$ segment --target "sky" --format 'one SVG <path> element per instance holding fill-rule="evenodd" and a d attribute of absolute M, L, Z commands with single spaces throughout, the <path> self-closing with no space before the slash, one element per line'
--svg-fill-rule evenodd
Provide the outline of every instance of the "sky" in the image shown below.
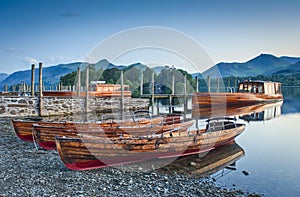
<path fill-rule="evenodd" d="M 287 56 L 300 57 L 300 24 L 300 1 L 296 0 L 275 1 L 269 0 L 209 0 L 80 0 L 0 0 L 0 73 L 12 73 L 16 71 L 30 69 L 32 63 L 43 62 L 43 66 L 47 66 L 80 61 L 91 61 L 98 62 L 102 57 L 118 65 L 127 65 L 138 62 L 153 66 L 160 64 L 179 66 L 193 66 L 201 72 L 219 62 L 245 62 L 263 53 L 272 54 L 276 56 Z M 195 59 L 206 59 L 201 63 L 202 62 Z"/>

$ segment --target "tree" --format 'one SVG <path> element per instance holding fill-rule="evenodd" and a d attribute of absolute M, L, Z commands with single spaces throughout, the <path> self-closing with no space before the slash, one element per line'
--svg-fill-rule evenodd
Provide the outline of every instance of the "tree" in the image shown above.
<path fill-rule="evenodd" d="M 102 75 L 100 79 L 101 80 L 107 81 L 105 82 L 107 83 L 114 84 L 119 80 L 120 80 L 121 71 L 120 70 L 116 68 L 111 68 L 113 69 L 108 69 L 104 70 Z"/>

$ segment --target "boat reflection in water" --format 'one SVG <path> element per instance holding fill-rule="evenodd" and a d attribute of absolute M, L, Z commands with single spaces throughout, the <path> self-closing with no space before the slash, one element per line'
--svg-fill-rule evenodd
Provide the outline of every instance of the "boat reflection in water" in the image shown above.
<path fill-rule="evenodd" d="M 239 116 L 239 118 L 244 120 L 248 122 L 253 121 L 264 121 L 276 118 L 280 116 L 281 114 L 281 112 L 282 102 L 277 102 L 279 103 L 268 104 L 260 107 L 260 109 L 253 112 L 249 114 Z"/>
<path fill-rule="evenodd" d="M 278 102 L 265 104 L 261 104 L 251 105 L 245 107 L 241 107 L 221 106 L 216 108 L 212 107 L 193 107 L 192 113 L 192 117 L 196 119 L 203 119 L 216 117 L 221 116 L 238 116 L 242 119 L 248 121 L 268 120 L 274 118 L 279 117 L 281 114 L 281 109 L 283 102 L 284 101 L 280 101 Z"/>
<path fill-rule="evenodd" d="M 221 176 L 232 171 L 232 170 L 236 170 L 236 162 L 245 155 L 244 151 L 236 142 L 232 142 L 232 143 L 219 147 L 208 152 L 204 154 L 199 154 L 179 157 L 175 160 L 167 159 L 157 160 L 153 160 L 138 164 L 138 168 L 149 168 L 149 165 L 152 165 L 152 168 L 156 168 L 156 171 L 163 173 L 173 173 L 191 176 L 199 178 L 205 177 L 218 178 L 215 176 Z M 167 164 L 163 167 L 162 164 Z"/>

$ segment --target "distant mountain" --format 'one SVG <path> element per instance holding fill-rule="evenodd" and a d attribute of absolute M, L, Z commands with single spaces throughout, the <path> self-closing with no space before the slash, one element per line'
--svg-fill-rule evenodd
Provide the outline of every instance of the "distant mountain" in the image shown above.
<path fill-rule="evenodd" d="M 108 60 L 104 59 L 102 60 L 101 60 L 98 62 L 94 64 L 92 65 L 94 65 L 96 69 L 103 69 L 103 70 L 115 68 L 121 69 L 125 67 L 126 66 L 117 66 L 109 62 Z"/>
<path fill-rule="evenodd" d="M 281 70 L 274 73 L 274 74 L 281 75 L 293 75 L 299 73 L 300 73 L 300 61 L 294 64 L 292 64 L 286 67 L 286 69 Z"/>
<path fill-rule="evenodd" d="M 142 71 L 142 72 L 146 70 L 147 66 L 143 64 L 139 63 L 134 63 L 136 64 L 132 64 L 127 67 L 128 69 L 132 68 L 136 68 Z"/>
<path fill-rule="evenodd" d="M 79 66 L 82 71 L 90 63 L 82 62 L 74 62 L 76 63 L 64 64 L 60 64 L 55 66 L 43 67 L 43 81 L 45 86 L 51 86 L 56 85 L 60 82 L 60 77 L 70 73 L 77 70 Z M 0 74 L 0 91 L 3 91 L 5 85 L 12 86 L 10 85 L 20 84 L 22 83 L 31 84 L 31 70 L 26 70 L 24 71 L 19 71 L 15 72 L 10 75 L 6 74 Z M 103 70 L 108 69 L 117 68 L 121 70 L 121 69 L 128 68 L 126 67 L 128 66 L 121 66 L 123 65 L 118 66 L 111 63 L 105 59 L 104 59 L 94 64 L 90 64 L 90 65 L 95 67 L 96 70 L 103 69 Z M 140 63 L 136 63 L 129 66 L 128 67 L 136 67 L 137 68 L 141 70 L 145 70 L 147 66 Z M 35 68 L 35 83 L 38 84 L 39 70 L 39 68 Z M 3 80 L 1 80 L 2 75 L 3 76 Z"/>
<path fill-rule="evenodd" d="M 160 70 L 171 68 L 168 66 L 157 66 L 153 68 L 151 69 L 153 69 L 155 73 L 159 73 L 162 71 Z"/>
<path fill-rule="evenodd" d="M 6 79 L 9 75 L 6 73 L 0 73 L 0 82 Z"/>
<path fill-rule="evenodd" d="M 284 56 L 280 57 L 280 59 L 290 62 L 290 64 L 294 64 L 300 61 L 300 58 L 296 57 L 291 57 Z"/>
<path fill-rule="evenodd" d="M 64 64 L 60 64 L 56 66 L 44 67 L 43 68 L 43 81 L 45 86 L 50 85 L 57 85 L 60 79 L 60 77 L 67 74 L 77 70 L 78 66 L 82 69 L 88 65 L 88 63 L 76 62 L 77 63 Z M 6 79 L 0 82 L 0 90 L 2 91 L 5 84 L 9 86 L 22 83 L 31 84 L 31 70 L 24 70 L 26 71 L 21 71 L 15 72 L 7 77 Z M 37 85 L 39 78 L 38 80 L 39 74 L 39 68 L 35 68 L 35 82 Z"/>
<path fill-rule="evenodd" d="M 268 54 L 262 54 L 244 63 L 224 63 L 224 62 L 217 64 L 206 71 L 203 74 L 204 77 L 210 76 L 213 77 L 221 76 L 225 77 L 232 76 L 238 76 L 242 77 L 262 75 L 268 76 L 285 69 L 293 62 L 297 60 L 297 58 L 283 57 L 279 58 L 275 56 Z"/>

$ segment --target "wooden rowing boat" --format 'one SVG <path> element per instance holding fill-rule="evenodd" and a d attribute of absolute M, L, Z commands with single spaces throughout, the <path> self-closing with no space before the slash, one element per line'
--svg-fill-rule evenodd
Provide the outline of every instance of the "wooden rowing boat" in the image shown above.
<path fill-rule="evenodd" d="M 224 120 L 216 119 L 208 122 L 206 129 L 198 130 L 187 130 L 179 132 L 170 131 L 155 135 L 139 137 L 129 137 L 109 138 L 99 137 L 82 134 L 75 138 L 61 137 L 57 137 L 55 138 L 57 150 L 64 164 L 69 168 L 73 170 L 84 170 L 136 162 L 146 160 L 158 158 L 178 157 L 179 156 L 195 154 L 205 151 L 209 151 L 215 147 L 221 146 L 230 142 L 237 136 L 245 130 L 245 124 L 235 123 L 229 120 Z"/>
<path fill-rule="evenodd" d="M 19 138 L 25 141 L 32 142 L 33 140 L 33 124 L 37 124 L 41 126 L 52 127 L 78 128 L 81 126 L 83 127 L 88 124 L 88 125 L 96 127 L 100 127 L 113 129 L 117 127 L 134 125 L 141 126 L 149 124 L 158 124 L 162 122 L 163 117 L 155 117 L 145 116 L 146 112 L 144 111 L 140 111 L 127 115 L 121 117 L 119 114 L 107 114 L 102 116 L 100 121 L 92 123 L 70 122 L 45 122 L 41 120 L 18 120 L 12 119 L 12 124 L 16 134 Z"/>
<path fill-rule="evenodd" d="M 18 120 L 12 119 L 12 124 L 16 134 L 20 139 L 24 141 L 31 142 L 33 141 L 33 124 L 41 124 L 45 126 L 49 126 L 50 127 L 55 125 L 58 123 L 52 122 L 46 122 L 30 120 Z M 73 124 L 74 123 L 62 122 L 64 123 L 59 123 L 65 126 L 72 126 Z"/>
<path fill-rule="evenodd" d="M 179 121 L 170 121 L 171 116 L 163 119 L 157 116 L 155 120 L 160 120 L 159 122 L 154 120 L 149 124 L 135 124 L 118 125 L 118 126 L 107 124 L 77 124 L 70 127 L 55 125 L 57 126 L 45 126 L 37 124 L 33 124 L 34 132 L 34 137 L 36 142 L 42 147 L 47 150 L 56 149 L 55 140 L 55 136 L 75 137 L 79 134 L 82 134 L 94 136 L 108 138 L 115 138 L 129 136 L 145 136 L 149 135 L 158 134 L 169 131 L 184 131 L 194 124 L 194 120 L 190 119 Z M 179 117 L 175 116 L 175 120 Z M 173 122 L 172 124 L 169 122 Z"/>
<path fill-rule="evenodd" d="M 281 84 L 277 82 L 253 81 L 245 81 L 238 84 L 238 92 L 217 92 L 193 93 L 192 102 L 194 106 L 211 106 L 215 105 L 218 106 L 222 105 L 236 107 L 240 107 L 252 105 L 262 103 L 268 103 L 282 101 L 283 97 L 281 91 Z"/>

